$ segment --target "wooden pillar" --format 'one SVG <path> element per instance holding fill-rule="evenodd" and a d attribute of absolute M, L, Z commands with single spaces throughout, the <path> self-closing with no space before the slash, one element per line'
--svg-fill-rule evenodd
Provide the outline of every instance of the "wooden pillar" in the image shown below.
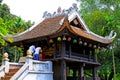
<path fill-rule="evenodd" d="M 76 80 L 76 71 L 77 71 L 75 67 L 73 70 L 73 80 Z"/>
<path fill-rule="evenodd" d="M 71 44 L 69 44 L 69 57 L 71 57 L 71 50 L 72 52 L 71 48 Z"/>
<path fill-rule="evenodd" d="M 92 50 L 93 58 L 94 62 L 98 61 L 96 60 L 97 54 L 95 53 L 95 49 Z"/>
<path fill-rule="evenodd" d="M 83 79 L 84 77 L 84 66 L 85 64 L 84 63 L 80 65 L 79 73 L 78 80 L 85 80 Z"/>
<path fill-rule="evenodd" d="M 54 58 L 56 58 L 57 51 L 56 47 L 57 49 L 57 43 L 55 41 L 54 50 L 54 56 L 53 54 Z"/>
<path fill-rule="evenodd" d="M 61 62 L 61 80 L 67 80 L 66 69 L 66 62 L 67 61 L 63 60 Z"/>
<path fill-rule="evenodd" d="M 93 80 L 97 80 L 97 67 L 93 67 Z"/>
<path fill-rule="evenodd" d="M 62 41 L 62 50 L 61 57 L 65 57 L 66 53 L 65 45 L 65 41 Z"/>

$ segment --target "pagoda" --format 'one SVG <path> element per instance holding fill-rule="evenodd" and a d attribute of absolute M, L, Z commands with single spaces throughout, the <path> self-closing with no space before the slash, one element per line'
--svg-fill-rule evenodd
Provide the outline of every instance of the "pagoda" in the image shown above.
<path fill-rule="evenodd" d="M 33 45 L 42 47 L 43 52 L 42 52 L 40 61 L 48 61 L 46 60 L 52 61 L 53 65 L 52 67 L 53 69 L 53 79 L 56 80 L 87 80 L 87 77 L 83 74 L 85 74 L 85 71 L 90 71 L 92 75 L 90 79 L 91 80 L 98 80 L 97 71 L 100 64 L 96 59 L 96 51 L 94 50 L 104 48 L 110 44 L 111 44 L 114 39 L 116 35 L 115 33 L 111 32 L 109 36 L 103 37 L 94 33 L 90 30 L 89 29 L 83 20 L 80 14 L 76 5 L 77 4 L 73 4 L 73 6 L 66 10 L 61 10 L 61 8 L 58 8 L 57 12 L 55 12 L 52 14 L 51 14 L 46 11 L 43 16 L 43 21 L 38 24 L 19 34 L 12 36 L 11 36 L 13 40 L 13 45 L 21 46 L 21 44 L 24 48 L 24 56 L 26 56 L 26 51 L 28 50 L 29 46 Z M 6 41 L 10 37 L 5 37 Z"/>

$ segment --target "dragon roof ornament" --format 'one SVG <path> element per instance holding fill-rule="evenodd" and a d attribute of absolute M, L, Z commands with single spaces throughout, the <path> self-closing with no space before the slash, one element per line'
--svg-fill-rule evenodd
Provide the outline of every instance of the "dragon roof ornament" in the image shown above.
<path fill-rule="evenodd" d="M 68 9 L 63 9 L 62 11 L 61 7 L 58 7 L 57 12 L 55 12 L 52 14 L 46 11 L 43 13 L 43 18 L 47 19 L 45 18 L 51 18 L 62 15 L 66 15 L 67 14 L 68 15 L 72 13 L 73 12 L 78 10 L 77 4 L 73 3 L 72 5 L 73 6 Z"/>

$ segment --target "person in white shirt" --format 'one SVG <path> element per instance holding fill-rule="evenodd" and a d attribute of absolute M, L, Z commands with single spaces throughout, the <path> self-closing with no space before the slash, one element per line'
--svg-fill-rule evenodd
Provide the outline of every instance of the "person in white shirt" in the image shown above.
<path fill-rule="evenodd" d="M 40 53 L 41 49 L 41 47 L 37 47 L 35 50 L 34 55 L 33 53 L 34 60 L 39 60 Z"/>
<path fill-rule="evenodd" d="M 35 51 L 35 46 L 33 45 L 32 44 L 29 48 L 29 49 L 32 53 L 32 55 Z"/>

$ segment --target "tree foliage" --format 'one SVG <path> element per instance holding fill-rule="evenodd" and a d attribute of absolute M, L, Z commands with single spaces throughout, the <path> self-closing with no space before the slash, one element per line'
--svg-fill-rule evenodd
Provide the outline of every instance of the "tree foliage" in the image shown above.
<path fill-rule="evenodd" d="M 107 49 L 101 50 L 99 53 L 98 60 L 101 64 L 99 71 L 99 73 L 98 71 L 100 77 L 105 80 L 112 80 L 113 76 L 114 78 L 113 65 L 113 55 L 112 55 L 114 51 L 115 63 L 116 79 L 117 80 L 119 80 L 120 78 L 118 75 L 120 74 L 120 67 L 119 69 L 120 63 L 120 49 L 119 51 L 120 42 L 118 41 L 119 39 L 120 33 L 119 29 L 120 31 L 120 13 L 119 15 L 120 11 L 120 0 L 78 0 L 76 1 L 80 2 L 80 12 L 83 18 L 90 29 L 92 31 L 96 33 L 97 34 L 104 36 L 109 35 L 109 32 L 113 30 L 117 33 L 117 36 L 114 41 L 111 45 L 112 47 L 114 44 L 114 48 L 112 49 L 110 49 L 110 47 Z"/>
<path fill-rule="evenodd" d="M 30 21 L 31 20 L 27 21 L 23 20 L 22 18 L 10 13 L 10 9 L 7 4 L 2 3 L 2 0 L 0 0 L 0 58 L 1 60 L 1 55 L 5 52 L 11 53 L 8 55 L 10 55 L 10 59 L 13 61 L 17 61 L 20 56 L 20 55 L 24 54 L 22 52 L 22 48 L 15 47 L 11 47 L 8 45 L 6 43 L 3 37 L 7 35 L 13 34 L 11 35 L 17 34 L 21 32 L 22 32 L 30 27 L 35 23 Z M 12 39 L 10 39 L 8 40 L 12 42 Z"/>
<path fill-rule="evenodd" d="M 5 40 L 4 42 L 3 36 L 10 34 L 14 34 L 22 32 L 27 29 L 34 24 L 34 22 L 33 24 L 30 20 L 26 22 L 26 21 L 17 16 L 10 13 L 10 8 L 6 5 L 8 4 L 4 4 L 3 5 L 2 0 L 0 0 L 0 46 L 4 46 L 5 44 Z"/>

